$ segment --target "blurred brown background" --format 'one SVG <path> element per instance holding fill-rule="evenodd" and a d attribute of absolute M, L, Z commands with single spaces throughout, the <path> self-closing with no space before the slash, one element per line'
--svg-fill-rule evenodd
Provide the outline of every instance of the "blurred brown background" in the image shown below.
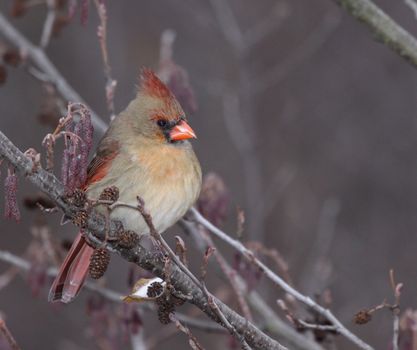
<path fill-rule="evenodd" d="M 372 306 L 391 296 L 388 274 L 390 267 L 395 269 L 398 280 L 404 283 L 402 306 L 416 308 L 417 247 L 417 171 L 416 72 L 404 60 L 376 41 L 368 31 L 329 0 L 272 1 L 227 0 L 243 36 L 242 42 L 235 35 L 230 13 L 215 6 L 222 2 L 197 0 L 108 1 L 109 19 L 108 42 L 113 75 L 118 81 L 115 102 L 117 111 L 122 110 L 134 95 L 140 66 L 157 66 L 161 33 L 168 27 L 176 31 L 174 60 L 187 69 L 199 103 L 199 110 L 188 118 L 199 137 L 194 145 L 205 172 L 214 171 L 222 176 L 230 190 L 232 202 L 227 230 L 235 233 L 235 206 L 240 205 L 246 211 L 247 223 L 243 239 L 262 240 L 268 247 L 276 247 L 289 262 L 291 275 L 297 287 L 311 295 L 328 287 L 333 295 L 333 311 L 351 329 L 379 349 L 387 349 L 391 338 L 391 314 L 387 311 L 377 315 L 372 323 L 360 327 L 352 324 L 352 315 L 363 307 Z M 0 292 L 0 309 L 6 314 L 9 325 L 23 349 L 75 349 L 94 348 L 92 341 L 82 336 L 86 328 L 85 304 L 86 292 L 71 305 L 61 308 L 47 306 L 45 289 L 39 298 L 33 298 L 24 280 L 20 278 Z M 108 117 L 104 98 L 102 61 L 96 36 L 97 16 L 93 7 L 86 27 L 80 26 L 78 17 L 48 46 L 47 53 L 68 81 L 101 116 Z M 41 150 L 41 140 L 48 130 L 36 121 L 43 95 L 41 85 L 21 69 L 9 69 L 8 81 L 0 90 L 0 129 L 22 149 L 33 147 Z M 0 248 L 21 254 L 30 238 L 29 227 L 34 214 L 23 210 L 23 221 L 17 224 L 1 219 Z M 37 6 L 21 19 L 12 19 L 13 24 L 33 41 L 38 43 L 46 10 Z M 375 1 L 411 32 L 417 35 L 417 21 L 409 8 L 401 1 Z M 116 273 L 127 265 L 115 257 L 108 275 L 109 287 L 126 293 L 125 274 Z M 161 349 L 186 349 L 186 339 L 182 335 L 160 345 Z M 267 284 L 262 284 L 262 291 L 276 310 L 275 301 L 281 293 Z M 208 336 L 203 341 L 209 349 L 221 349 L 226 342 Z M 50 218 L 57 235 L 63 232 L 71 237 L 72 227 L 59 228 L 59 217 L 55 215 Z M 151 325 L 158 326 L 155 315 L 146 315 L 145 335 L 152 334 Z M 19 194 L 34 193 L 35 189 L 22 179 Z M 0 11 L 7 14 L 12 1 L 2 0 Z M 353 345 L 340 341 L 338 349 L 352 349 Z"/>

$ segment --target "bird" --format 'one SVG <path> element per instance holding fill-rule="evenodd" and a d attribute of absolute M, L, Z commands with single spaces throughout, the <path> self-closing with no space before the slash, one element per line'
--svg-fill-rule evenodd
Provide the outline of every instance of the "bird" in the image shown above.
<path fill-rule="evenodd" d="M 163 232 L 174 224 L 187 212 L 197 199 L 201 188 L 202 178 L 201 166 L 189 140 L 197 137 L 188 123 L 184 112 L 174 95 L 152 70 L 146 68 L 141 71 L 139 87 L 136 96 L 120 114 L 111 122 L 107 131 L 98 144 L 96 152 L 87 169 L 87 179 L 83 188 L 88 199 L 98 199 L 103 190 L 111 186 L 116 186 L 119 191 L 119 201 L 136 206 L 138 195 L 142 198 L 146 207 L 152 218 L 155 229 L 159 232 Z M 49 292 L 48 301 L 55 302 L 69 303 L 77 296 L 87 276 L 90 260 L 95 249 L 88 244 L 82 232 L 79 232 L 62 264 Z M 149 229 L 140 213 L 129 208 L 117 207 L 110 213 L 110 218 L 122 222 L 124 230 L 132 230 L 139 234 L 149 234 Z"/>

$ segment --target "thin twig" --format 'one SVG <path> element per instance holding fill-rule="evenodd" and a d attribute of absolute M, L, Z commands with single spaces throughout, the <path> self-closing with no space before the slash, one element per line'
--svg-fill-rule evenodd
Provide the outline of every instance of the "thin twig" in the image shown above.
<path fill-rule="evenodd" d="M 211 5 L 214 11 L 217 18 L 222 31 L 226 39 L 232 46 L 237 53 L 240 54 L 244 51 L 246 46 L 243 35 L 236 18 L 229 4 L 229 1 L 221 0 L 210 0 Z"/>
<path fill-rule="evenodd" d="M 370 0 L 333 0 L 340 5 L 355 18 L 366 25 L 376 36 L 379 40 L 408 62 L 415 67 L 417 67 L 417 40 L 408 32 Z"/>
<path fill-rule="evenodd" d="M 247 61 L 255 43 L 259 43 L 268 32 L 276 28 L 277 23 L 282 22 L 281 18 L 286 16 L 286 8 L 284 3 L 280 3 L 271 9 L 269 17 L 245 32 L 240 27 L 238 21 L 229 1 L 217 0 L 211 0 L 210 2 L 222 33 L 225 39 L 230 45 L 235 56 L 239 74 L 238 89 L 225 89 L 222 83 L 221 93 L 223 108 L 223 117 L 226 128 L 236 148 L 240 155 L 244 170 L 245 196 L 249 216 L 247 232 L 253 237 L 256 231 L 257 240 L 264 241 L 266 213 L 258 210 L 263 203 L 268 192 L 264 190 L 260 159 L 257 153 L 257 148 L 253 137 L 256 133 L 257 126 L 254 120 L 255 97 L 254 82 L 258 74 L 252 76 L 250 67 Z"/>
<path fill-rule="evenodd" d="M 197 222 L 201 224 L 205 227 L 217 237 L 238 251 L 250 262 L 259 268 L 265 275 L 269 279 L 281 288 L 287 293 L 291 295 L 297 300 L 309 307 L 324 317 L 336 327 L 338 332 L 362 349 L 369 350 L 373 349 L 371 346 L 363 341 L 351 332 L 335 317 L 331 311 L 319 305 L 309 297 L 304 295 L 285 282 L 282 278 L 277 275 L 268 267 L 258 259 L 255 256 L 252 251 L 246 248 L 241 242 L 234 239 L 212 224 L 201 215 L 195 208 L 191 208 L 191 212 Z"/>
<path fill-rule="evenodd" d="M 179 330 L 188 336 L 189 342 L 190 347 L 194 350 L 204 350 L 204 349 L 193 334 L 191 332 L 188 327 L 184 326 L 176 316 L 172 313 L 169 316 L 170 320 L 175 324 L 178 330 Z"/>
<path fill-rule="evenodd" d="M 399 321 L 400 310 L 400 306 L 401 292 L 403 285 L 402 283 L 396 283 L 393 269 L 391 269 L 390 272 L 390 283 L 393 290 L 395 300 L 395 304 L 390 308 L 392 312 L 393 316 L 393 341 L 392 339 L 393 350 L 398 350 L 399 348 L 399 327 L 400 319 Z"/>
<path fill-rule="evenodd" d="M 100 24 L 97 29 L 97 37 L 98 35 L 103 60 L 105 77 L 106 77 L 106 82 L 105 89 L 107 106 L 110 113 L 110 118 L 112 121 L 115 117 L 114 96 L 117 82 L 112 76 L 112 71 L 110 63 L 109 58 L 107 43 L 107 24 L 108 20 L 106 6 L 103 2 L 99 0 L 94 1 L 100 21 Z"/>
<path fill-rule="evenodd" d="M 87 105 L 78 93 L 72 88 L 53 64 L 42 49 L 34 45 L 24 36 L 8 21 L 4 15 L 0 12 L 0 32 L 11 44 L 15 45 L 37 66 L 38 70 L 42 72 L 49 82 L 55 86 L 60 95 L 68 101 L 76 102 L 80 102 Z M 99 116 L 94 112 L 90 108 L 92 121 L 96 131 L 102 134 L 107 130 L 107 126 Z"/>
<path fill-rule="evenodd" d="M 145 331 L 141 330 L 135 334 L 132 332 L 131 331 L 130 338 L 132 349 L 133 350 L 148 350 L 148 347 L 146 342 L 144 338 L 144 332 Z"/>
<path fill-rule="evenodd" d="M 20 151 L 4 134 L 0 131 L 0 154 L 21 172 L 27 176 L 25 177 L 42 191 L 70 218 L 75 218 L 82 210 L 65 201 L 65 190 L 63 186 L 55 176 L 41 168 L 33 170 L 33 162 Z M 225 304 L 214 297 L 216 303 L 229 322 L 234 325 L 237 331 L 244 336 L 247 343 L 255 349 L 286 349 L 280 343 L 272 339 Z M 109 241 L 105 243 L 107 249 L 118 254 L 126 260 L 132 262 L 162 278 L 166 278 L 165 273 L 165 259 L 146 248 L 139 242 L 132 248 L 119 247 L 115 241 Z M 218 318 L 207 305 L 207 299 L 196 283 L 175 264 L 171 264 L 172 269 L 169 277 L 174 288 L 180 291 L 185 295 L 190 295 L 192 298 L 191 302 L 211 318 L 218 322 Z M 102 215 L 93 209 L 89 212 L 84 224 L 86 237 L 93 246 L 100 246 L 106 235 L 106 222 Z M 116 236 L 120 229 L 120 223 L 112 219 L 109 224 L 111 236 Z"/>
<path fill-rule="evenodd" d="M 304 270 L 301 275 L 300 281 L 304 291 L 308 294 L 312 294 L 323 288 L 326 284 L 330 276 L 332 266 L 329 257 L 333 240 L 336 233 L 336 226 L 338 215 L 340 211 L 340 201 L 334 198 L 330 198 L 325 200 L 320 212 L 318 225 L 317 234 L 307 256 L 304 257 L 305 265 Z"/>
<path fill-rule="evenodd" d="M 247 343 L 243 336 L 239 334 L 235 327 L 228 321 L 221 310 L 220 310 L 213 297 L 208 291 L 205 285 L 203 283 L 203 289 L 208 301 L 208 305 L 219 318 L 221 322 L 225 327 L 225 328 L 229 330 L 231 334 L 235 336 L 239 341 L 241 343 L 242 349 L 246 350 L 250 350 L 251 348 Z"/>
<path fill-rule="evenodd" d="M 3 335 L 7 342 L 13 350 L 20 350 L 20 348 L 10 331 L 7 326 L 4 320 L 0 318 L 0 331 Z"/>
<path fill-rule="evenodd" d="M 176 317 L 183 323 L 190 327 L 209 332 L 224 333 L 225 329 L 214 322 L 197 319 L 177 312 Z M 124 297 L 124 295 L 93 282 L 87 281 L 85 284 L 86 289 L 99 295 L 112 302 L 121 303 Z M 31 263 L 25 259 L 9 252 L 8 251 L 0 250 L 0 261 L 1 261 L 11 264 L 14 272 L 16 268 L 18 269 L 27 272 L 31 269 Z M 51 277 L 55 277 L 59 271 L 55 268 L 51 267 L 46 270 L 47 275 Z M 154 308 L 144 306 L 147 304 L 139 304 L 140 308 L 148 311 Z"/>
<path fill-rule="evenodd" d="M 56 0 L 46 0 L 47 8 L 48 9 L 46 18 L 44 24 L 40 43 L 40 47 L 44 49 L 48 46 L 52 33 L 54 23 L 56 16 Z"/>
<path fill-rule="evenodd" d="M 138 202 L 137 206 L 132 205 L 119 201 L 112 203 L 105 201 L 97 201 L 96 204 L 110 204 L 108 209 L 113 210 L 119 207 L 123 207 L 137 211 L 141 214 L 143 218 L 149 229 L 150 234 L 169 256 L 172 260 L 184 273 L 188 275 L 199 288 L 202 289 L 202 286 L 199 280 L 193 275 L 170 247 L 167 242 L 163 239 L 162 235 L 157 231 L 153 223 L 151 215 L 146 211 L 145 206 L 143 200 L 139 197 L 137 197 Z"/>
<path fill-rule="evenodd" d="M 11 283 L 10 282 L 14 279 L 14 278 L 17 274 L 19 270 L 15 267 L 13 266 L 10 268 L 1 275 L 0 276 L 0 290 L 1 290 Z"/>
<path fill-rule="evenodd" d="M 323 350 L 322 346 L 313 340 L 306 337 L 296 331 L 280 318 L 269 305 L 265 302 L 260 294 L 254 290 L 249 291 L 246 281 L 236 274 L 235 279 L 238 289 L 243 293 L 247 293 L 247 300 L 252 309 L 257 311 L 258 315 L 262 318 L 263 324 L 263 328 L 280 339 L 284 339 L 289 348 L 293 350 Z M 179 223 L 186 233 L 192 237 L 198 249 L 203 253 L 205 252 L 207 245 L 206 241 L 202 238 L 200 225 L 183 219 Z M 224 265 L 228 271 L 235 271 L 226 260 L 223 260 Z M 224 273 L 220 266 L 217 270 L 220 277 L 224 277 Z M 210 237 L 209 237 L 211 246 L 215 246 Z"/>
<path fill-rule="evenodd" d="M 308 329 L 319 330 L 331 332 L 337 332 L 338 331 L 336 326 L 330 325 L 325 325 L 315 324 L 309 323 L 303 320 L 299 319 L 298 320 L 299 324 L 305 328 Z"/>
<path fill-rule="evenodd" d="M 410 8 L 414 13 L 414 15 L 417 19 L 417 2 L 414 1 L 416 0 L 404 0 L 405 4 L 410 7 Z"/>
<path fill-rule="evenodd" d="M 143 200 L 138 196 L 138 209 L 145 221 L 148 226 L 150 233 L 162 246 L 164 250 L 168 253 L 170 257 L 184 273 L 188 275 L 196 284 L 203 292 L 207 299 L 208 304 L 214 312 L 214 314 L 218 316 L 221 322 L 236 338 L 241 344 L 243 349 L 250 350 L 251 348 L 247 343 L 245 339 L 227 319 L 224 314 L 220 309 L 215 301 L 213 296 L 207 289 L 204 283 L 201 283 L 188 269 L 178 258 L 163 238 L 162 236 L 155 228 L 150 214 L 146 211 Z"/>
<path fill-rule="evenodd" d="M 215 248 L 214 255 L 221 269 L 226 276 L 228 281 L 232 287 L 237 297 L 237 300 L 242 312 L 249 321 L 252 321 L 253 319 L 250 309 L 245 299 L 243 290 L 247 288 L 241 288 L 241 283 L 239 283 L 238 278 L 239 278 L 236 270 L 232 268 L 228 265 L 226 260 L 216 247 L 207 232 L 201 230 L 201 235 L 208 246 Z"/>
<path fill-rule="evenodd" d="M 333 325 L 313 324 L 305 321 L 295 316 L 290 310 L 282 298 L 277 301 L 278 306 L 283 310 L 289 320 L 298 328 L 307 329 L 318 330 L 337 333 L 337 327 Z"/>

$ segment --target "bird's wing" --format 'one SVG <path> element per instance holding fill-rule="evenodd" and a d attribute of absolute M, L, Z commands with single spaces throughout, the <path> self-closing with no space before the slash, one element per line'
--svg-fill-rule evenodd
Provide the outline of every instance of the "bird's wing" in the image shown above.
<path fill-rule="evenodd" d="M 117 141 L 110 139 L 104 138 L 101 142 L 94 157 L 90 163 L 87 170 L 87 175 L 86 186 L 101 180 L 107 173 L 112 161 L 118 153 L 119 149 L 119 145 Z"/>

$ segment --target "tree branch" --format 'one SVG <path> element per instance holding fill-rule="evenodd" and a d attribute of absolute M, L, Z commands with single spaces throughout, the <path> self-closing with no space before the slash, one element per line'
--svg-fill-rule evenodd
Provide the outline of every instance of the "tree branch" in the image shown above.
<path fill-rule="evenodd" d="M 3 335 L 9 345 L 12 350 L 20 350 L 20 348 L 12 334 L 8 328 L 4 320 L 0 318 L 0 331 Z"/>
<path fill-rule="evenodd" d="M 241 242 L 234 239 L 205 219 L 195 208 L 191 208 L 191 212 L 197 222 L 201 224 L 216 236 L 242 254 L 242 256 L 259 268 L 265 275 L 270 280 L 296 299 L 327 319 L 334 325 L 336 330 L 346 338 L 355 344 L 360 348 L 366 350 L 372 350 L 373 348 L 348 330 L 333 314 L 331 311 L 318 304 L 309 297 L 304 295 L 285 282 L 283 279 L 276 274 L 267 266 L 254 256 L 253 252 L 245 247 Z"/>
<path fill-rule="evenodd" d="M 226 331 L 223 327 L 211 321 L 207 321 L 199 319 L 179 313 L 176 313 L 176 317 L 183 323 L 189 327 L 209 332 L 218 333 L 225 333 Z M 122 294 L 92 282 L 86 280 L 85 285 L 86 289 L 99 295 L 111 302 L 121 303 L 125 296 Z M 31 268 L 31 263 L 21 257 L 11 253 L 8 251 L 0 250 L 0 261 L 10 264 L 13 268 L 17 268 L 18 270 L 28 272 Z M 46 272 L 48 276 L 53 277 L 57 275 L 58 271 L 55 267 L 49 267 Z M 138 305 L 139 310 L 154 311 L 154 308 L 150 307 L 146 303 L 142 303 Z"/>
<path fill-rule="evenodd" d="M 354 17 L 365 24 L 376 36 L 379 40 L 415 67 L 417 67 L 417 41 L 414 37 L 398 24 L 370 0 L 333 0 L 341 6 Z"/>
<path fill-rule="evenodd" d="M 41 48 L 34 45 L 24 36 L 8 21 L 4 15 L 0 11 L 0 33 L 12 44 L 18 47 L 21 52 L 25 54 L 40 71 L 45 79 L 49 82 L 54 85 L 61 96 L 70 102 L 79 102 L 87 105 L 81 97 L 69 84 L 49 59 L 45 53 Z M 102 135 L 107 129 L 107 125 L 100 117 L 89 108 L 91 112 L 92 123 L 97 131 Z"/>
<path fill-rule="evenodd" d="M 237 273 L 235 276 L 236 283 L 241 291 L 246 297 L 249 305 L 262 317 L 263 322 L 263 328 L 280 339 L 292 350 L 323 350 L 323 347 L 312 339 L 309 338 L 296 331 L 292 326 L 280 319 L 271 307 L 263 300 L 261 295 L 257 292 L 255 290 L 249 291 L 246 281 Z M 183 230 L 193 238 L 198 249 L 202 252 L 206 251 L 207 243 L 211 246 L 215 246 L 210 236 L 207 236 L 209 242 L 205 242 L 199 229 L 196 223 L 185 220 L 181 220 L 179 223 Z M 231 272 L 232 268 L 227 261 L 224 261 L 224 268 Z M 226 279 L 230 278 L 227 274 Z"/>
<path fill-rule="evenodd" d="M 417 2 L 416 4 L 415 0 L 404 0 L 405 4 L 413 11 L 415 17 L 417 18 Z"/>
<path fill-rule="evenodd" d="M 118 254 L 124 259 L 137 265 L 149 271 L 162 278 L 169 278 L 174 288 L 184 294 L 192 296 L 190 302 L 196 306 L 212 319 L 219 323 L 218 316 L 214 313 L 201 289 L 177 266 L 173 264 L 169 272 L 169 276 L 166 275 L 164 256 L 151 251 L 140 244 L 130 249 L 118 247 L 116 242 L 104 241 L 109 235 L 115 237 L 121 224 L 114 221 L 109 222 L 94 210 L 89 213 L 86 225 L 86 236 L 92 244 L 103 246 L 103 243 L 110 250 Z M 35 185 L 51 199 L 68 217 L 73 218 L 80 210 L 64 201 L 64 188 L 55 176 L 41 168 L 34 168 L 33 162 L 22 153 L 4 134 L 0 131 L 0 154 L 25 175 L 27 179 Z M 219 300 L 214 298 L 215 302 L 228 321 L 245 340 L 253 349 L 273 349 L 282 350 L 286 348 L 262 332 L 256 327 Z"/>
<path fill-rule="evenodd" d="M 52 34 L 55 18 L 56 20 L 56 5 L 55 0 L 47 0 L 46 2 L 48 10 L 46 18 L 44 24 L 40 43 L 40 47 L 44 49 L 47 47 L 50 41 Z"/>

